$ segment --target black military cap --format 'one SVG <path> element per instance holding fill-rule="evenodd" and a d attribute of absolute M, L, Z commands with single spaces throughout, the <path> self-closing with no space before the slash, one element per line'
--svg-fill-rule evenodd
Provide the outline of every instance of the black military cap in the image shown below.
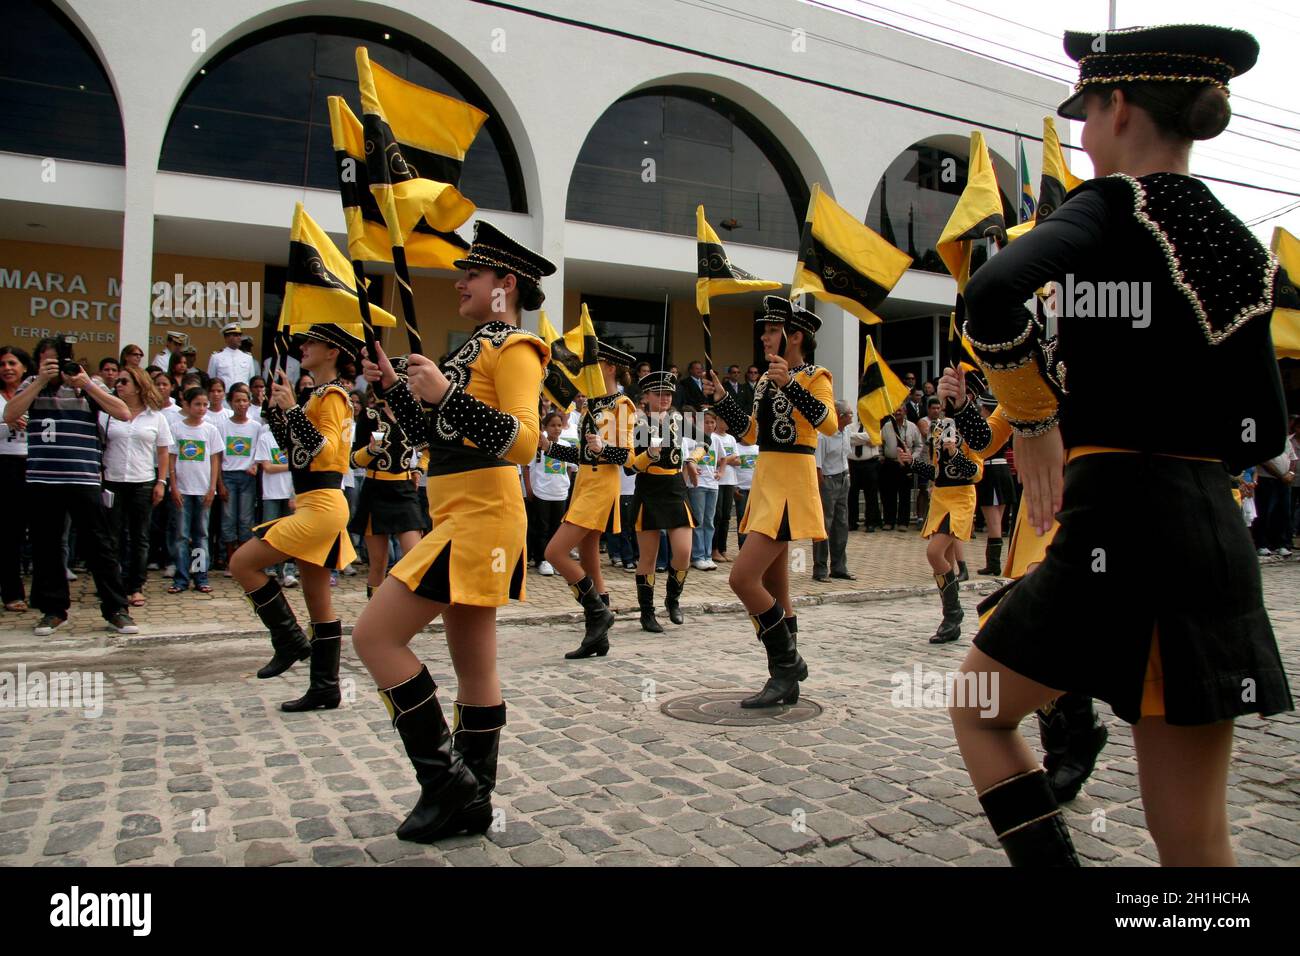
<path fill-rule="evenodd" d="M 1229 80 L 1246 72 L 1255 65 L 1259 50 L 1258 41 L 1247 31 L 1208 25 L 1166 25 L 1095 32 L 1067 31 L 1064 38 L 1065 53 L 1080 64 L 1080 75 L 1072 95 L 1058 107 L 1058 116 L 1083 121 L 1082 99 L 1088 86 L 1124 82 L 1177 82 L 1214 85 L 1226 91 Z"/>
<path fill-rule="evenodd" d="M 548 260 L 507 236 L 493 225 L 483 219 L 475 222 L 473 242 L 470 249 L 464 258 L 456 260 L 453 265 L 460 269 L 483 267 L 504 269 L 536 284 L 544 277 L 556 273 L 556 266 Z"/>
<path fill-rule="evenodd" d="M 821 320 L 813 313 L 799 307 L 786 297 L 769 295 L 763 298 L 763 311 L 758 320 L 760 322 L 786 324 L 791 331 L 799 330 L 809 334 L 815 334 L 820 328 Z"/>

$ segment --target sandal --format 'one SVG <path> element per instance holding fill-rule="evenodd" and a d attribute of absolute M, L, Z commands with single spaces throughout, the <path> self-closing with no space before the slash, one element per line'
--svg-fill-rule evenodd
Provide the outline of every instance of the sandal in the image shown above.
<path fill-rule="evenodd" d="M 7 602 L 3 605 L 6 611 L 15 612 L 24 612 L 30 609 L 28 605 L 24 600 L 19 599 L 14 601 Z"/>
<path fill-rule="evenodd" d="M 179 594 L 183 593 L 188 589 L 184 588 L 173 585 L 168 587 L 167 592 L 169 594 Z"/>
<path fill-rule="evenodd" d="M 203 585 L 196 585 L 195 589 L 200 593 L 209 594 L 213 592 L 213 587 L 204 583 Z"/>
<path fill-rule="evenodd" d="M 146 600 L 142 594 L 136 594 L 128 599 L 128 604 L 132 607 L 142 607 L 146 605 Z"/>

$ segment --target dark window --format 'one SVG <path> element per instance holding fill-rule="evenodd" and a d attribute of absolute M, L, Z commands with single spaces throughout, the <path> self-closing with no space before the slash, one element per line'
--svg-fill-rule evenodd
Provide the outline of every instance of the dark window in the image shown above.
<path fill-rule="evenodd" d="M 696 207 L 702 204 L 721 240 L 795 250 L 810 192 L 785 149 L 750 115 L 723 98 L 692 89 L 662 88 L 636 93 L 615 103 L 598 120 L 584 143 L 571 178 L 567 206 L 567 219 L 691 236 L 696 234 Z"/>
<path fill-rule="evenodd" d="M 46 0 L 10 0 L 4 4 L 5 23 L 0 35 L 0 151 L 117 165 L 124 165 L 124 139 L 119 108 L 106 74 L 95 52 L 70 20 Z"/>
<path fill-rule="evenodd" d="M 659 368 L 664 351 L 665 319 L 665 307 L 662 301 L 644 300 L 597 296 L 582 296 L 587 306 L 599 339 L 634 355 L 638 361 L 648 361 L 654 370 Z"/>
<path fill-rule="evenodd" d="M 466 156 L 459 187 L 478 207 L 527 212 L 519 161 L 504 127 L 484 94 L 450 61 L 419 40 L 385 27 L 353 20 L 315 18 L 282 24 L 245 38 L 212 59 L 186 90 L 171 120 L 163 146 L 160 169 L 288 185 L 332 189 L 338 185 L 328 117 L 327 96 L 342 95 L 360 120 L 361 114 L 355 67 L 355 47 L 366 45 L 372 61 L 421 86 L 465 100 L 490 115 Z"/>
<path fill-rule="evenodd" d="M 914 258 L 913 268 L 944 274 L 949 272 L 936 251 L 937 242 L 967 182 L 968 160 L 938 147 L 916 144 L 903 152 L 892 162 L 882 177 L 870 202 L 865 223 Z M 1008 225 L 1016 223 L 1014 211 L 1005 193 L 1001 193 L 1004 216 Z M 973 251 L 972 268 L 977 268 L 986 254 L 977 244 Z"/>

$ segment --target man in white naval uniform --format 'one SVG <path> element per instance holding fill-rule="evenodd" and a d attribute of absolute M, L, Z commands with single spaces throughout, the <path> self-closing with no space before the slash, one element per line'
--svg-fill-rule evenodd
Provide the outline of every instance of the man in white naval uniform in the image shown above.
<path fill-rule="evenodd" d="M 242 329 L 238 323 L 229 323 L 222 330 L 226 345 L 221 351 L 214 353 L 209 362 L 207 373 L 210 378 L 220 378 L 228 390 L 236 383 L 248 384 L 251 379 L 259 373 L 257 363 L 252 355 L 241 350 Z"/>

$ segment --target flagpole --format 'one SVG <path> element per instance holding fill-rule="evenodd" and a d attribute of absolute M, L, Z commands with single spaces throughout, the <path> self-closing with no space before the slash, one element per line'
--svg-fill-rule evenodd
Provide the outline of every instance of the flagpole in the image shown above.
<path fill-rule="evenodd" d="M 352 263 L 360 317 L 362 322 L 367 353 L 372 361 L 376 361 L 377 355 L 375 348 L 376 339 L 370 313 L 370 309 L 366 287 L 366 279 L 363 262 L 353 258 Z"/>
<path fill-rule="evenodd" d="M 422 342 L 418 330 L 413 293 L 409 271 L 403 246 L 393 246 L 391 248 L 399 292 L 401 299 L 410 348 L 410 354 L 423 354 Z"/>
<path fill-rule="evenodd" d="M 661 345 L 661 354 L 660 371 L 666 371 L 666 353 L 668 340 L 670 316 L 669 313 L 669 292 L 665 288 L 664 307 L 664 332 Z"/>

